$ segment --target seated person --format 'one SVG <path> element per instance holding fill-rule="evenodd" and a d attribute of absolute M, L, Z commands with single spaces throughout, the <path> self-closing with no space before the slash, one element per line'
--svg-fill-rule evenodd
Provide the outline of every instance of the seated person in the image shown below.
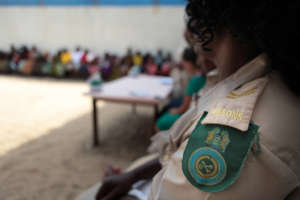
<path fill-rule="evenodd" d="M 206 60 L 207 64 L 215 65 L 218 71 L 218 83 L 203 95 L 199 100 L 198 106 L 184 114 L 174 125 L 169 133 L 169 143 L 161 150 L 160 159 L 154 159 L 129 172 L 105 178 L 97 194 L 92 195 L 98 200 L 105 200 L 125 198 L 131 189 L 133 184 L 144 179 L 152 180 L 151 188 L 147 200 L 252 200 L 293 200 L 300 199 L 300 155 L 299 122 L 300 112 L 299 45 L 296 39 L 300 37 L 300 33 L 295 25 L 300 16 L 300 6 L 298 1 L 254 1 L 246 0 L 242 2 L 238 0 L 227 1 L 209 0 L 188 0 L 187 11 L 189 29 L 196 35 L 200 45 L 199 52 Z M 130 199 L 140 199 L 137 194 L 131 194 Z"/>
<path fill-rule="evenodd" d="M 155 65 L 154 59 L 150 56 L 146 62 L 145 65 L 146 73 L 149 75 L 156 75 L 158 72 L 158 67 L 156 63 Z"/>
<path fill-rule="evenodd" d="M 192 101 L 192 96 L 197 93 L 198 93 L 198 91 L 204 87 L 206 80 L 206 76 L 201 73 L 201 71 L 200 67 L 196 64 L 197 60 L 197 56 L 193 49 L 192 48 L 188 48 L 184 50 L 182 58 L 184 68 L 191 74 L 191 78 L 190 78 L 186 89 L 185 94 L 183 101 L 179 107 L 175 108 L 173 108 L 164 113 L 161 117 L 159 117 L 156 124 L 156 128 L 158 131 L 167 130 L 175 123 L 175 121 L 179 119 L 182 114 L 186 112 L 189 108 Z"/>

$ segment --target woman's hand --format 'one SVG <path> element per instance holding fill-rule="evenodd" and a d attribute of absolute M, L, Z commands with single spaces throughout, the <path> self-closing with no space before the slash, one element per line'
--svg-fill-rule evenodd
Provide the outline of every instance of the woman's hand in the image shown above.
<path fill-rule="evenodd" d="M 178 114 L 178 109 L 174 108 L 172 110 L 171 108 L 168 112 L 171 114 Z"/>
<path fill-rule="evenodd" d="M 133 177 L 128 174 L 121 174 L 119 175 L 115 175 L 107 177 L 104 179 L 103 183 L 96 196 L 96 200 L 111 200 L 120 198 L 122 196 L 127 194 L 134 182 L 135 182 Z"/>
<path fill-rule="evenodd" d="M 158 158 L 149 161 L 129 172 L 123 174 L 110 176 L 106 178 L 103 180 L 103 184 L 99 190 L 95 198 L 97 200 L 115 200 L 120 198 L 126 196 L 128 192 L 131 188 L 133 184 L 139 180 L 151 179 L 161 168 L 161 165 Z M 133 198 L 135 197 L 130 197 Z"/>

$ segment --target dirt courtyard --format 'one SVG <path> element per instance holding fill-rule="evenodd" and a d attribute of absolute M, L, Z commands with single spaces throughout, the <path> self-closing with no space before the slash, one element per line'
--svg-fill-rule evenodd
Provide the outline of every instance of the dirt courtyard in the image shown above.
<path fill-rule="evenodd" d="M 106 104 L 98 101 L 99 115 L 99 122 L 101 129 L 101 147 L 94 149 L 87 148 L 91 138 L 92 129 L 91 110 L 91 100 L 82 94 L 88 90 L 87 84 L 82 81 L 70 81 L 42 78 L 31 78 L 0 75 L 0 91 L 1 95 L 0 112 L 0 185 L 0 200 L 72 200 L 85 189 L 102 179 L 104 170 L 110 164 L 124 169 L 135 159 L 145 155 L 151 133 L 153 112 L 152 108 L 137 106 L 137 114 L 133 115 L 131 105 L 115 104 Z"/>

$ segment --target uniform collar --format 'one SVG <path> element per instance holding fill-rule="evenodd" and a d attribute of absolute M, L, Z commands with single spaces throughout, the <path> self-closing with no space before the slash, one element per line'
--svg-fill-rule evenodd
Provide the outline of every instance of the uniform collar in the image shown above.
<path fill-rule="evenodd" d="M 249 126 L 256 103 L 268 82 L 268 78 L 263 76 L 268 72 L 268 60 L 266 55 L 262 54 L 257 57 L 242 67 L 235 73 L 222 82 L 218 83 L 216 87 L 212 89 L 206 98 L 206 104 L 202 111 L 208 111 L 208 115 L 206 117 L 202 122 L 204 124 L 218 124 L 232 127 L 240 130 L 241 131 L 247 131 Z"/>
<path fill-rule="evenodd" d="M 249 62 L 242 67 L 236 72 L 222 81 L 218 83 L 206 92 L 201 97 L 198 102 L 197 107 L 193 107 L 186 112 L 172 127 L 170 130 L 171 143 L 176 144 L 180 139 L 183 135 L 186 130 L 190 125 L 190 121 L 194 122 L 198 121 L 205 111 L 209 111 L 211 105 L 217 100 L 225 98 L 233 91 L 237 88 L 246 83 L 259 78 L 263 76 L 267 73 L 268 69 L 268 59 L 265 54 L 261 54 L 254 59 Z M 243 130 L 245 126 L 244 124 Z"/>

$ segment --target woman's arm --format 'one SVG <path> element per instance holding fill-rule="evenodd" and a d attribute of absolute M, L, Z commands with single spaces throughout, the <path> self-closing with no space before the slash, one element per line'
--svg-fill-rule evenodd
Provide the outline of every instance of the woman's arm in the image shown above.
<path fill-rule="evenodd" d="M 105 200 L 116 199 L 124 195 L 126 195 L 131 188 L 134 183 L 140 180 L 153 178 L 152 177 L 161 169 L 161 165 L 157 157 L 156 159 L 152 160 L 137 168 L 129 172 L 119 175 L 111 176 L 104 179 L 103 184 L 99 190 L 96 196 L 96 200 Z"/>
<path fill-rule="evenodd" d="M 182 114 L 186 112 L 189 108 L 192 100 L 192 97 L 190 96 L 186 96 L 185 95 L 184 100 L 181 106 L 177 108 L 171 109 L 169 112 L 172 114 Z"/>

